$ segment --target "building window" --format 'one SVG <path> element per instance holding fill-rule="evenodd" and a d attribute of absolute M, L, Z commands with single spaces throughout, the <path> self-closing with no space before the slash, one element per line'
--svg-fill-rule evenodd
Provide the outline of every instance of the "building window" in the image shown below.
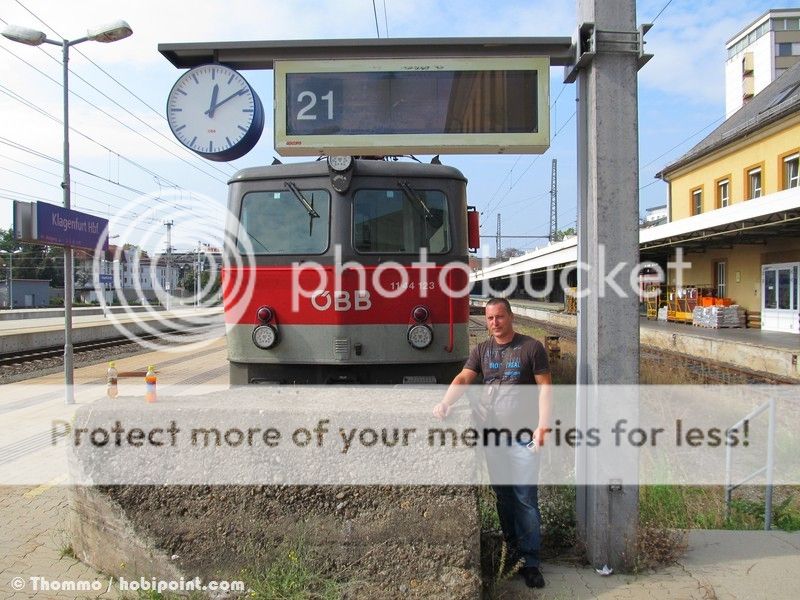
<path fill-rule="evenodd" d="M 717 204 L 718 208 L 728 207 L 729 203 L 729 179 L 721 180 L 717 185 Z"/>
<path fill-rule="evenodd" d="M 760 168 L 749 170 L 747 175 L 748 179 L 748 199 L 760 198 L 762 194 L 762 173 Z"/>
<path fill-rule="evenodd" d="M 702 213 L 702 192 L 701 188 L 696 190 L 692 191 L 692 215 L 697 215 Z"/>
<path fill-rule="evenodd" d="M 776 57 L 785 57 L 796 56 L 800 55 L 800 43 L 782 42 L 776 44 Z"/>
<path fill-rule="evenodd" d="M 792 17 L 787 18 L 781 18 L 773 19 L 773 26 L 774 30 L 779 31 L 789 30 L 792 31 L 797 31 L 800 27 L 800 18 Z"/>
<path fill-rule="evenodd" d="M 726 262 L 721 261 L 716 263 L 715 264 L 715 276 L 717 297 L 722 298 L 726 297 Z"/>
<path fill-rule="evenodd" d="M 784 189 L 797 188 L 800 184 L 800 154 L 796 153 L 795 154 L 788 156 L 783 159 L 783 175 Z"/>

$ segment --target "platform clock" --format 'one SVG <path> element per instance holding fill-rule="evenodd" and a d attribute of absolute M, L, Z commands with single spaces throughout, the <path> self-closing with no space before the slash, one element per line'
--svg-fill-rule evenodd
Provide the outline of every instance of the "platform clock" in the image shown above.
<path fill-rule="evenodd" d="M 215 161 L 227 161 L 239 158 L 251 150 L 260 139 L 264 123 L 264 111 L 260 99 L 242 75 L 235 70 L 221 64 L 209 64 L 196 67 L 183 74 L 172 87 L 167 100 L 167 119 L 172 132 L 182 144 L 204 158 Z"/>

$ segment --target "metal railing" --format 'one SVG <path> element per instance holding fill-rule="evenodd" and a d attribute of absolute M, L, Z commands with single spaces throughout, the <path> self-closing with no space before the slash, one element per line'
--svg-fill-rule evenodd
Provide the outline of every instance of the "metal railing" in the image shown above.
<path fill-rule="evenodd" d="M 773 492 L 774 454 L 774 443 L 776 423 L 776 415 L 775 398 L 771 396 L 769 400 L 760 405 L 750 413 L 725 431 L 726 442 L 725 470 L 725 485 L 726 519 L 730 518 L 732 495 L 734 490 L 762 474 L 766 474 L 764 526 L 764 530 L 770 531 L 772 522 Z M 734 446 L 735 439 L 734 435 L 741 431 L 743 427 L 765 411 L 768 411 L 768 426 L 766 464 L 762 467 L 753 472 L 737 483 L 732 483 L 732 450 Z"/>

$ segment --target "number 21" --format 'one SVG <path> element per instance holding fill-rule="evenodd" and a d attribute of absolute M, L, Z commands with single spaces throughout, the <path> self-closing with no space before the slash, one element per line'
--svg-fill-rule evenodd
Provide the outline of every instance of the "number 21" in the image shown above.
<path fill-rule="evenodd" d="M 316 105 L 317 101 L 317 97 L 315 93 L 310 91 L 303 91 L 297 96 L 297 101 L 301 103 L 306 100 L 309 102 L 301 108 L 297 115 L 297 120 L 316 120 L 318 115 L 309 113 Z M 333 91 L 331 90 L 326 94 L 320 97 L 323 100 L 327 103 L 327 120 L 333 120 Z"/>

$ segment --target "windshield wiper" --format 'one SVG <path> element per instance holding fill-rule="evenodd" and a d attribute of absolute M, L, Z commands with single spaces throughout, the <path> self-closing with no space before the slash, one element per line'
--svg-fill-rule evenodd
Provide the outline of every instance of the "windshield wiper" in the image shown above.
<path fill-rule="evenodd" d="M 305 208 L 309 216 L 309 237 L 311 237 L 313 232 L 313 218 L 320 218 L 319 213 L 314 209 L 313 202 L 313 195 L 311 203 L 309 203 L 302 193 L 292 181 L 286 181 L 285 184 L 292 192 L 297 199 Z"/>
<path fill-rule="evenodd" d="M 418 204 L 424 214 L 426 219 L 433 219 L 433 214 L 425 202 L 407 182 L 403 181 L 398 181 L 399 185 L 402 190 L 408 199 Z"/>
<path fill-rule="evenodd" d="M 247 235 L 253 240 L 267 252 L 269 252 L 268 248 L 261 242 L 258 238 L 248 231 L 246 231 Z"/>

